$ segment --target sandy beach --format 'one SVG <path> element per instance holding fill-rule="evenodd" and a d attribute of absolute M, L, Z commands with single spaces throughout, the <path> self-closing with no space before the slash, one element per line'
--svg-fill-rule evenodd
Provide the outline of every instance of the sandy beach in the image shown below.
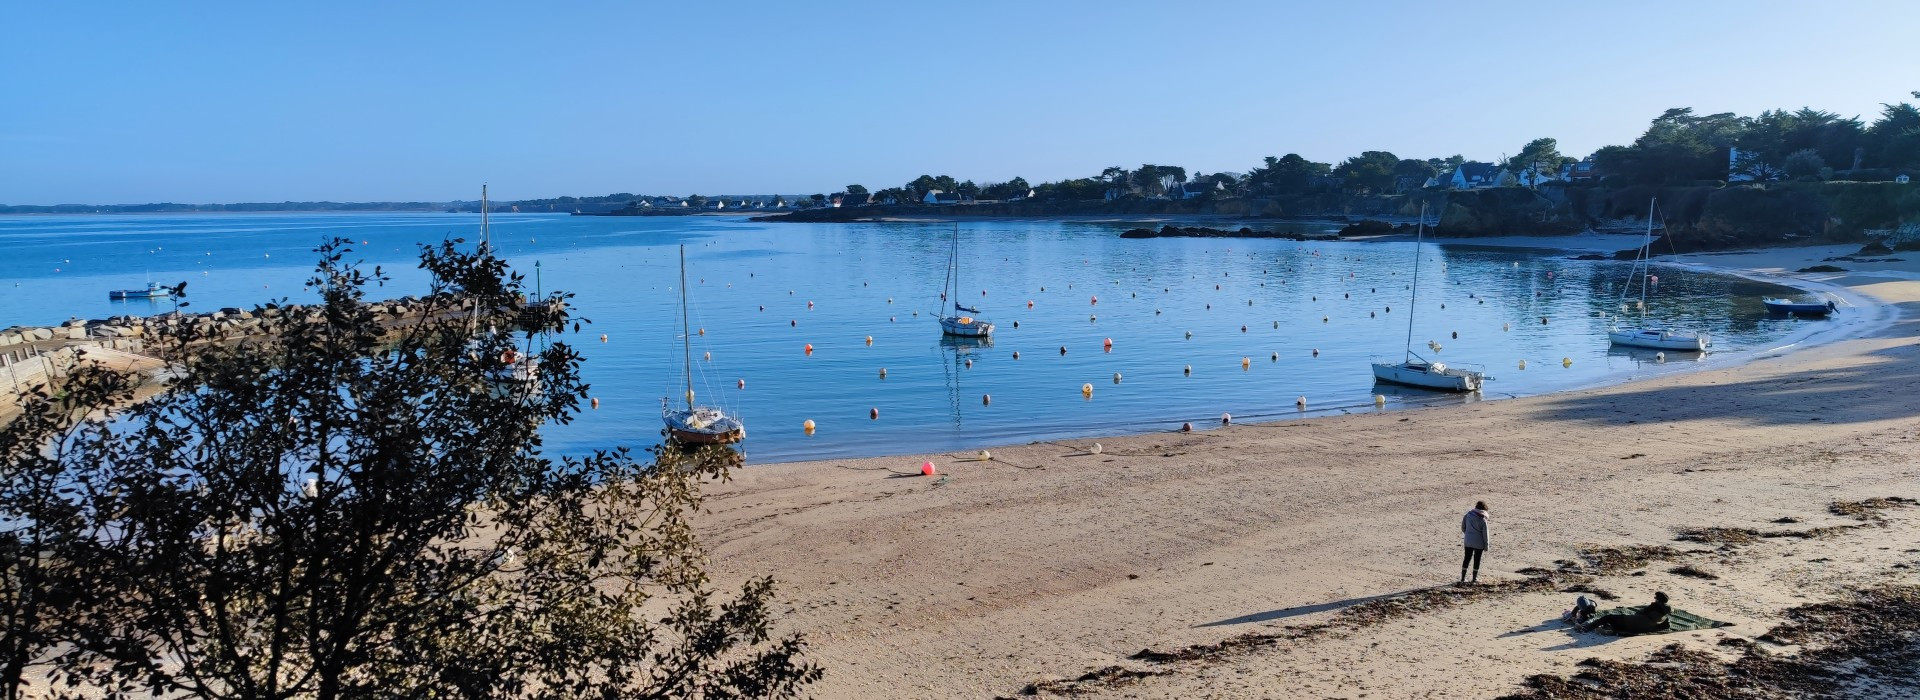
<path fill-rule="evenodd" d="M 805 632 L 827 676 L 813 693 L 820 698 L 1141 697 L 1489 698 L 1519 692 L 1532 674 L 1574 675 L 1587 658 L 1639 661 L 1669 643 L 1727 658 L 1774 626 L 1791 607 L 1835 599 L 1854 587 L 1917 580 L 1920 508 L 1893 507 L 1861 515 L 1832 504 L 1881 497 L 1920 497 L 1920 372 L 1920 262 L 1840 263 L 1848 272 L 1803 275 L 1884 303 L 1892 321 L 1868 335 L 1765 356 L 1746 364 L 1553 395 L 1104 439 L 1016 445 L 993 449 L 991 462 L 972 455 L 915 454 L 751 467 L 712 489 L 700 529 L 722 585 L 771 572 L 787 605 L 780 630 Z M 1645 603 L 1656 589 L 1672 594 L 1675 606 L 1734 626 L 1630 639 L 1575 633 L 1557 621 L 1576 587 L 1606 591 L 1621 605 Z M 1764 275 L 1784 275 L 1858 248 L 1830 246 L 1693 256 L 1688 261 Z M 1461 514 L 1478 499 L 1492 508 L 1492 541 L 1478 587 L 1457 588 Z M 1675 540 L 1685 529 L 1712 527 L 1767 533 L 1743 542 Z M 1635 561 L 1595 564 L 1596 551 L 1664 546 Z M 1546 237 L 1469 243 L 1579 249 L 1582 242 Z M 1861 683 L 1861 696 L 1906 697 L 1901 689 Z M 1588 247 L 1616 251 L 1615 236 L 1600 236 Z M 919 476 L 922 461 L 933 461 L 941 475 Z"/>

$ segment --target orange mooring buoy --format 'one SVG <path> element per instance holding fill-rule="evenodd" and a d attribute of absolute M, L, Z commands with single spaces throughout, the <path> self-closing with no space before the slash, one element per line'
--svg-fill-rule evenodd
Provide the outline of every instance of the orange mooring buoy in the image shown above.
<path fill-rule="evenodd" d="M 804 346 L 804 350 L 805 354 L 810 355 L 814 352 L 814 347 L 809 343 Z"/>

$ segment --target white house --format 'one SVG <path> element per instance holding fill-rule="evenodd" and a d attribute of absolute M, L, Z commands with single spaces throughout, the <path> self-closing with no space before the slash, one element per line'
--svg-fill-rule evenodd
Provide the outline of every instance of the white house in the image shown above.
<path fill-rule="evenodd" d="M 922 202 L 926 204 L 936 204 L 941 203 L 939 198 L 944 192 L 938 189 L 931 189 L 922 197 Z"/>
<path fill-rule="evenodd" d="M 1536 169 L 1530 168 L 1520 172 L 1516 177 L 1517 184 L 1524 187 L 1535 188 L 1542 184 L 1560 179 L 1553 174 L 1543 173 Z"/>
<path fill-rule="evenodd" d="M 1196 182 L 1186 182 L 1177 184 L 1167 193 L 1172 199 L 1186 200 L 1196 198 L 1211 192 L 1217 192 L 1224 191 L 1224 186 L 1216 179 L 1211 186 Z"/>
<path fill-rule="evenodd" d="M 1455 189 L 1467 189 L 1494 186 L 1496 182 L 1497 174 L 1494 164 L 1478 162 L 1465 162 L 1453 170 L 1446 183 Z"/>

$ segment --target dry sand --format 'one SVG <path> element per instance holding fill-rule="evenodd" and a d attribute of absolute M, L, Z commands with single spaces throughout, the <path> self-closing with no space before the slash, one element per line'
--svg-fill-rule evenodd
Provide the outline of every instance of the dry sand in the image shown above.
<path fill-rule="evenodd" d="M 1920 263 L 1836 264 L 1866 272 L 1813 275 L 1891 305 L 1890 323 L 1873 334 L 1755 360 L 1745 365 L 1547 396 L 1103 440 L 1102 454 L 1088 454 L 1091 440 L 997 448 L 992 462 L 935 454 L 752 467 L 714 489 L 700 527 L 721 583 L 772 572 L 787 605 L 780 629 L 806 633 L 827 676 L 813 693 L 819 698 L 968 698 L 1065 693 L 1090 697 L 1481 698 L 1515 692 L 1530 673 L 1570 674 L 1587 657 L 1637 660 L 1670 642 L 1713 651 L 1721 638 L 1760 636 L 1791 606 L 1834 598 L 1844 587 L 1879 581 L 1919 582 L 1920 508 L 1894 509 L 1884 523 L 1818 539 L 1773 538 L 1731 552 L 1673 540 L 1681 527 L 1721 526 L 1772 530 L 1856 523 L 1827 511 L 1834 500 L 1920 495 L 1920 345 Z M 1495 514 L 1483 582 L 1524 579 L 1521 569 L 1552 568 L 1585 546 L 1668 545 L 1692 554 L 1599 577 L 1591 583 L 1636 604 L 1665 589 L 1680 608 L 1736 624 L 1720 630 L 1623 639 L 1572 633 L 1555 621 L 1574 595 L 1551 590 L 1492 594 L 1368 626 L 1167 663 L 1130 658 L 1143 649 L 1167 651 L 1333 620 L 1356 603 L 1452 583 L 1458 574 L 1460 515 L 1476 500 L 1487 500 Z M 1713 256 L 1702 262 L 1763 272 L 1799 269 L 1852 248 L 1795 249 Z M 1111 682 L 1047 683 L 1117 666 Z M 1681 562 L 1717 574 L 1712 582 L 1667 572 Z M 926 479 L 914 471 L 928 459 L 945 475 Z"/>

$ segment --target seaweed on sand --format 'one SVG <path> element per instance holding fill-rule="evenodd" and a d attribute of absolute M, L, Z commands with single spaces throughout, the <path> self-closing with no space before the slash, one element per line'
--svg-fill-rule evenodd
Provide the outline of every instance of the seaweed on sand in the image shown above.
<path fill-rule="evenodd" d="M 1571 678 L 1543 674 L 1526 678 L 1524 691 L 1505 696 L 1501 700 L 1592 700 L 1622 698 L 1839 698 L 1854 694 L 1860 681 L 1881 684 L 1889 697 L 1919 691 L 1911 671 L 1920 661 L 1920 586 L 1906 585 L 1855 590 L 1844 600 L 1795 607 L 1784 614 L 1788 621 L 1758 638 L 1766 643 L 1803 645 L 1800 654 L 1778 655 L 1746 640 L 1728 639 L 1720 645 L 1741 652 L 1733 661 L 1674 643 L 1655 652 L 1643 663 L 1589 659 L 1580 663 L 1582 670 Z"/>
<path fill-rule="evenodd" d="M 1623 547 L 1583 547 L 1578 553 L 1587 573 L 1598 575 L 1610 575 L 1641 568 L 1653 562 L 1678 558 L 1682 553 L 1670 547 L 1662 545 L 1632 545 Z M 1563 571 L 1577 571 L 1581 565 L 1573 562 L 1564 562 L 1561 566 Z"/>
<path fill-rule="evenodd" d="M 1683 542 L 1693 542 L 1726 546 L 1736 546 L 1752 544 L 1765 535 L 1756 530 L 1744 528 L 1704 527 L 1702 528 L 1686 528 L 1678 531 L 1675 540 Z"/>
<path fill-rule="evenodd" d="M 1881 511 L 1893 508 L 1910 506 L 1920 502 L 1913 499 L 1894 496 L 1894 497 L 1878 497 L 1857 501 L 1836 501 L 1829 505 L 1829 512 L 1838 516 L 1848 517 L 1865 522 L 1874 522 L 1883 520 L 1885 516 Z"/>
<path fill-rule="evenodd" d="M 1718 580 L 1720 576 L 1700 569 L 1691 565 L 1681 565 L 1673 568 L 1669 569 L 1669 573 L 1707 580 Z"/>

